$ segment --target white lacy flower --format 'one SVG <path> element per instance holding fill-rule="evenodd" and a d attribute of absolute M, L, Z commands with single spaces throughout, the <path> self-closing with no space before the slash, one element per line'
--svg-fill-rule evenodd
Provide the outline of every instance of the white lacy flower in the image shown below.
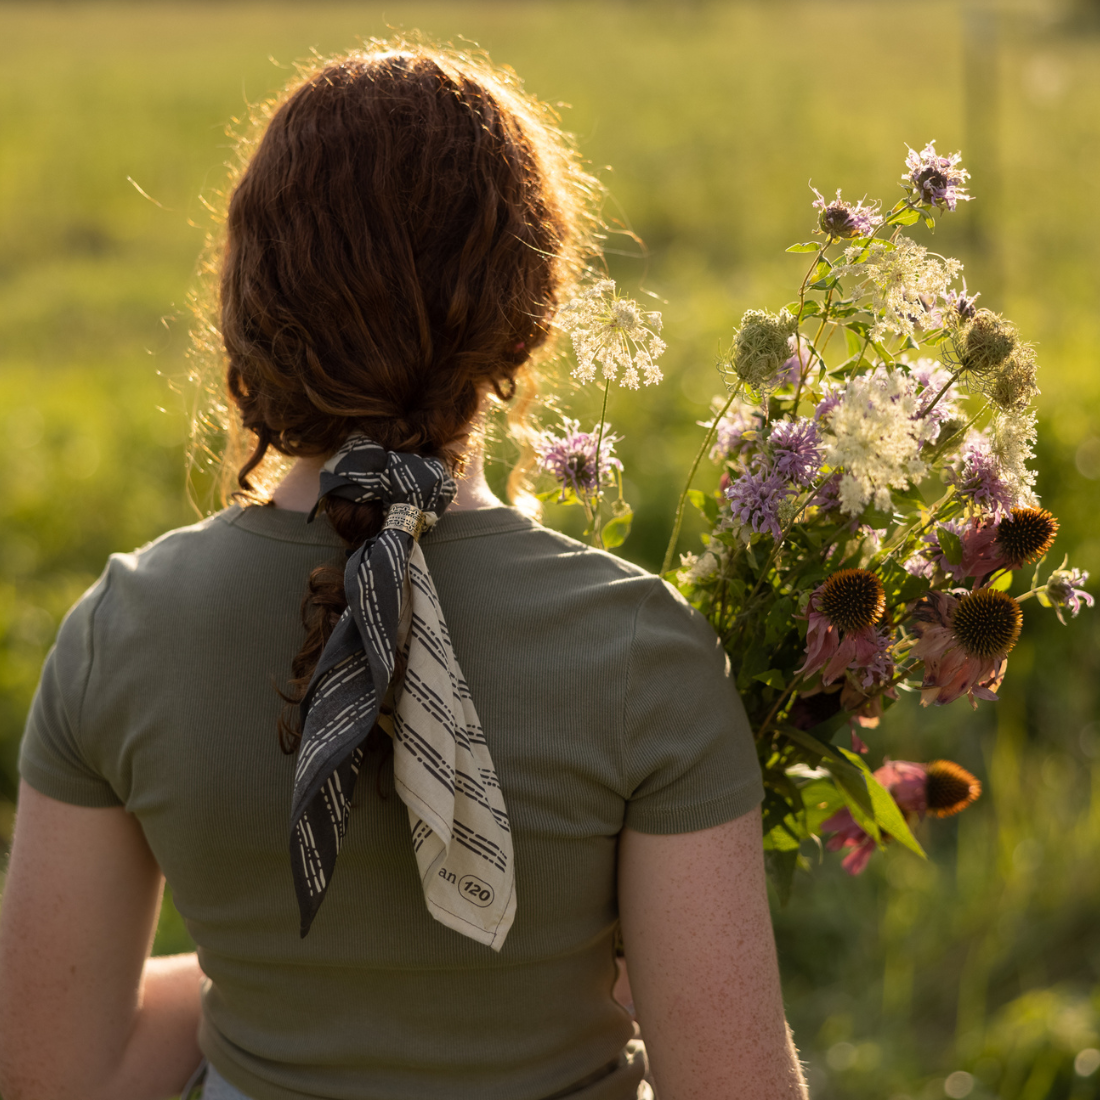
<path fill-rule="evenodd" d="M 1001 479 L 1013 494 L 1016 506 L 1033 507 L 1038 506 L 1038 498 L 1034 491 L 1036 473 L 1027 467 L 1027 462 L 1035 457 L 1034 445 L 1036 437 L 1036 415 L 1033 411 L 1014 416 L 998 412 L 993 419 L 990 432 L 990 451 L 999 468 Z"/>
<path fill-rule="evenodd" d="M 684 586 L 701 584 L 717 574 L 728 558 L 728 549 L 719 543 L 716 551 L 709 548 L 701 555 L 686 553 L 680 554 L 681 568 L 677 573 L 677 582 Z"/>
<path fill-rule="evenodd" d="M 871 339 L 880 340 L 889 332 L 911 336 L 917 323 L 940 301 L 946 302 L 951 294 L 950 285 L 963 269 L 959 260 L 929 254 L 925 248 L 902 235 L 892 245 L 875 240 L 869 247 L 869 256 L 864 262 L 854 262 L 864 249 L 854 246 L 845 250 L 846 264 L 837 265 L 833 273 L 839 277 L 855 276 L 854 290 L 857 296 L 870 295 L 876 319 L 871 331 Z"/>
<path fill-rule="evenodd" d="M 922 402 L 913 383 L 903 372 L 880 367 L 871 374 L 850 379 L 837 403 L 824 418 L 823 440 L 826 446 L 825 463 L 843 471 L 839 486 L 840 507 L 847 515 L 858 515 L 869 501 L 883 511 L 891 505 L 890 489 L 904 489 L 924 475 L 926 466 L 919 456 L 920 445 L 930 436 L 929 422 L 918 416 Z"/>
<path fill-rule="evenodd" d="M 618 377 L 621 385 L 637 389 L 641 381 L 648 385 L 661 381 L 663 375 L 656 363 L 666 346 L 658 336 L 662 323 L 661 313 L 643 311 L 635 301 L 617 296 L 614 280 L 605 279 L 597 282 L 563 308 L 557 320 L 558 327 L 570 333 L 578 364 L 572 373 L 582 384 L 594 380 L 598 363 L 605 379 L 612 380 Z"/>

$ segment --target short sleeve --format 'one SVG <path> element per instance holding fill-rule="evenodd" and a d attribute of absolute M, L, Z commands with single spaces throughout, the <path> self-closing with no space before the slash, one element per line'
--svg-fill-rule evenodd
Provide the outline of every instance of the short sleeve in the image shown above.
<path fill-rule="evenodd" d="M 692 832 L 725 823 L 753 809 L 764 797 L 761 775 L 748 718 L 731 676 L 728 658 L 712 628 L 670 585 L 658 579 L 638 610 L 628 672 L 623 728 L 626 780 L 629 792 L 624 824 L 640 832 L 659 834 Z"/>
<path fill-rule="evenodd" d="M 105 807 L 121 805 L 121 801 L 108 782 L 93 766 L 82 740 L 81 716 L 94 653 L 94 623 L 96 610 L 107 588 L 106 573 L 69 612 L 62 624 L 55 644 L 46 659 L 39 685 L 31 705 L 21 746 L 19 767 L 22 778 L 39 792 L 59 801 L 86 807 Z"/>

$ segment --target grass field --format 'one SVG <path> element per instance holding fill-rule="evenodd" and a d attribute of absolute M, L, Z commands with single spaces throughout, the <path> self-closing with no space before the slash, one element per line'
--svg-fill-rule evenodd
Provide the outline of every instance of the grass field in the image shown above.
<path fill-rule="evenodd" d="M 712 362 L 745 307 L 783 305 L 801 278 L 801 260 L 782 251 L 813 228 L 808 186 L 894 201 L 906 143 L 964 149 L 978 200 L 944 223 L 934 247 L 964 260 L 969 287 L 1015 320 L 1041 351 L 1041 496 L 1063 522 L 1057 550 L 1100 575 L 1100 370 L 1100 33 L 1079 11 L 1050 3 L 972 5 L 843 0 L 775 0 L 770 3 L 448 3 L 428 4 L 0 3 L 0 418 L 7 469 L 0 481 L 0 834 L 10 830 L 19 735 L 42 660 L 65 609 L 96 576 L 109 552 L 129 549 L 194 516 L 184 494 L 186 296 L 227 161 L 226 125 L 286 81 L 293 60 L 401 28 L 480 43 L 553 104 L 610 190 L 605 220 L 638 235 L 609 237 L 609 268 L 627 289 L 656 295 L 665 314 L 666 381 L 652 391 L 614 393 L 611 413 L 638 522 L 624 554 L 652 568 L 660 562 L 675 494 L 717 381 Z M 947 754 L 981 775 L 988 794 L 964 817 L 927 829 L 930 863 L 891 851 L 853 882 L 828 858 L 776 918 L 790 1017 L 811 1067 L 815 1098 L 929 1099 L 946 1095 L 1026 1100 L 1100 1096 L 1100 1074 L 1080 1052 L 1100 1047 L 1100 628 L 1088 615 L 1065 631 L 1051 617 L 1030 616 L 998 705 L 930 712 L 899 704 L 872 743 L 872 753 L 919 760 Z M 543 385 L 564 411 L 591 419 L 594 398 L 553 379 Z M 167 906 L 157 949 L 185 947 L 186 930 Z"/>

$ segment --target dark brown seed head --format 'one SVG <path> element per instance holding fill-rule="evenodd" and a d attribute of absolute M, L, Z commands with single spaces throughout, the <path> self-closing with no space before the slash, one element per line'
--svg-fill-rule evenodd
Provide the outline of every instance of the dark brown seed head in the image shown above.
<path fill-rule="evenodd" d="M 928 812 L 931 816 L 944 817 L 956 814 L 975 801 L 981 795 L 981 782 L 965 769 L 953 762 L 945 760 L 935 760 L 927 763 L 926 803 Z"/>
<path fill-rule="evenodd" d="M 885 595 L 881 581 L 874 573 L 863 569 L 846 569 L 838 572 L 829 577 L 822 587 L 819 606 L 831 623 L 846 633 L 861 630 L 871 626 L 879 620 L 885 608 Z"/>
<path fill-rule="evenodd" d="M 1048 510 L 1035 508 L 1013 508 L 1009 516 L 1001 520 L 998 526 L 996 541 L 1005 559 L 1017 566 L 1037 559 L 1047 552 L 1053 543 L 1059 527 L 1058 521 Z"/>
<path fill-rule="evenodd" d="M 1003 655 L 1010 651 L 1019 637 L 1022 624 L 1022 612 L 1016 600 L 1006 593 L 988 587 L 960 598 L 951 619 L 952 632 L 969 657 L 986 658 Z"/>

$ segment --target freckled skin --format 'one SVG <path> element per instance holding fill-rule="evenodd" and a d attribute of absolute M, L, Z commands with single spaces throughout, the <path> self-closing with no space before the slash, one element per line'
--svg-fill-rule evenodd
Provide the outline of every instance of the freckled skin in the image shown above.
<path fill-rule="evenodd" d="M 773 931 L 766 896 L 759 810 L 725 824 L 695 833 L 659 836 L 624 830 L 620 844 L 619 885 L 621 919 L 632 994 L 660 1100 L 773 1100 L 809 1097 L 783 1011 Z"/>
<path fill-rule="evenodd" d="M 122 808 L 88 808 L 64 804 L 38 793 L 24 782 L 20 787 L 18 819 L 0 919 L 0 1093 L 7 1100 L 153 1100 L 177 1094 L 201 1058 L 197 1042 L 201 974 L 195 954 L 147 960 L 164 882 L 137 821 Z"/>

